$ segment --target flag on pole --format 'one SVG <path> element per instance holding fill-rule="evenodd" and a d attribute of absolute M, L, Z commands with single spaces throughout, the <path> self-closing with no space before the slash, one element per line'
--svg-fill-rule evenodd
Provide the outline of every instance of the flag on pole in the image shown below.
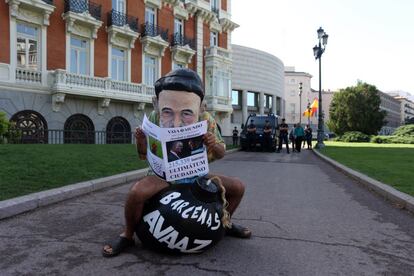
<path fill-rule="evenodd" d="M 306 109 L 303 113 L 303 116 L 306 117 L 311 117 L 310 112 L 311 114 L 311 109 L 310 108 Z"/>
<path fill-rule="evenodd" d="M 315 98 L 311 106 L 310 105 L 311 111 L 311 116 L 315 115 L 318 110 L 318 100 L 319 99 Z"/>
<path fill-rule="evenodd" d="M 303 116 L 307 117 L 311 117 L 315 115 L 318 109 L 318 100 L 316 97 L 314 100 L 308 109 L 307 109 L 303 112 Z"/>

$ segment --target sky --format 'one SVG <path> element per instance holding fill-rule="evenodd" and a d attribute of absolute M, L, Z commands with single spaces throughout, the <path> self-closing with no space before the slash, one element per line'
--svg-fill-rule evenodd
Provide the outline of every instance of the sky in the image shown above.
<path fill-rule="evenodd" d="M 253 0 L 231 0 L 231 11 L 232 21 L 240 25 L 232 34 L 232 43 L 265 51 L 276 56 L 282 60 L 285 66 L 294 66 L 295 70 L 310 73 L 313 77 L 311 82 L 314 89 L 319 89 L 319 75 L 318 62 L 314 57 L 312 48 L 317 44 L 317 28 L 322 27 L 329 36 L 325 52 L 322 57 L 322 90 L 335 90 L 355 85 L 360 80 L 376 86 L 380 90 L 385 92 L 400 90 L 414 94 L 414 1 L 410 0 Z"/>

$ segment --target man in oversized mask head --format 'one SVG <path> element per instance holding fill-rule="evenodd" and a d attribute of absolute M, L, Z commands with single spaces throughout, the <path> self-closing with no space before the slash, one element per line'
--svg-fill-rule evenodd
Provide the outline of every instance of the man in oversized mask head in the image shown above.
<path fill-rule="evenodd" d="M 154 110 L 149 117 L 150 121 L 162 127 L 169 127 L 167 128 L 186 126 L 203 120 L 207 120 L 208 128 L 207 133 L 203 136 L 203 141 L 207 148 L 209 162 L 222 158 L 225 153 L 225 144 L 217 128 L 217 124 L 211 115 L 203 109 L 204 90 L 201 79 L 195 72 L 189 69 L 177 69 L 160 78 L 155 84 L 155 88 L 156 98 L 154 102 Z M 135 227 L 139 220 L 141 219 L 144 203 L 160 191 L 170 185 L 185 183 L 189 179 L 173 182 L 168 182 L 156 176 L 151 170 L 148 175 L 134 184 L 129 192 L 125 205 L 125 213 L 126 227 L 119 237 L 111 243 L 104 246 L 102 254 L 106 257 L 116 256 L 128 247 L 134 244 L 133 236 Z M 229 204 L 227 209 L 231 216 L 239 204 L 243 196 L 245 188 L 242 182 L 236 178 L 225 176 L 212 174 L 208 174 L 207 179 L 217 175 L 221 180 L 226 192 L 226 198 Z M 147 141 L 145 135 L 141 129 L 137 128 L 135 136 L 137 140 L 137 150 L 140 158 L 145 160 L 147 151 Z M 231 223 L 225 232 L 229 235 L 241 238 L 249 238 L 251 235 L 251 231 L 244 227 Z"/>

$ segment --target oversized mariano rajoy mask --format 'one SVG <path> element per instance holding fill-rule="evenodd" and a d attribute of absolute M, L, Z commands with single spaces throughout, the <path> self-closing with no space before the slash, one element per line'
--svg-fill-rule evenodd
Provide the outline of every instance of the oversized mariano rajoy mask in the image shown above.
<path fill-rule="evenodd" d="M 160 127 L 179 127 L 192 124 L 198 121 L 200 112 L 201 103 L 204 97 L 204 93 L 202 81 L 195 71 L 185 68 L 181 68 L 170 72 L 165 76 L 159 79 L 155 84 L 155 90 L 157 98 L 156 106 L 155 107 L 159 113 L 160 117 Z"/>

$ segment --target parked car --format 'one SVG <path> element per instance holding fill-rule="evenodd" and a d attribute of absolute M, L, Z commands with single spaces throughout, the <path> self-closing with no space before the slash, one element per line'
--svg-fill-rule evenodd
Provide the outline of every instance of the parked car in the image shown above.
<path fill-rule="evenodd" d="M 265 125 L 265 121 L 268 120 L 272 129 L 271 136 L 271 150 L 274 151 L 276 150 L 276 142 L 277 138 L 276 131 L 278 128 L 278 116 L 273 114 L 265 115 L 257 115 L 253 113 L 249 115 L 240 134 L 240 141 L 241 149 L 244 150 L 248 149 L 247 132 L 247 128 L 253 118 L 256 128 L 256 133 L 255 142 L 256 148 L 259 147 L 259 149 L 263 150 L 263 141 L 264 143 L 263 130 Z"/>

